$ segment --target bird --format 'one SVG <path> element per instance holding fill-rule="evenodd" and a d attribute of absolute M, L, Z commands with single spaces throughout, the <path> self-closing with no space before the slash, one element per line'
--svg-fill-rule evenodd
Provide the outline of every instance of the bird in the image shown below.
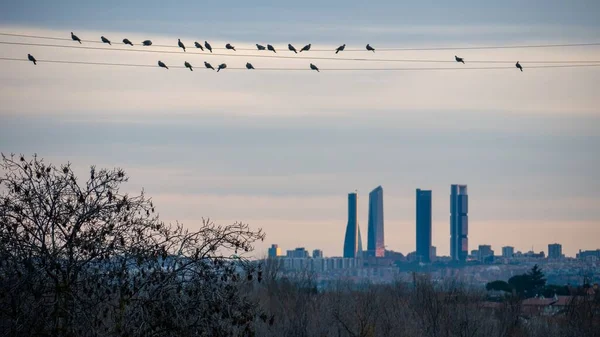
<path fill-rule="evenodd" d="M 317 70 L 315 71 L 320 72 L 317 66 L 311 63 L 310 66 L 310 68 L 313 70 Z"/>
<path fill-rule="evenodd" d="M 101 39 L 103 43 L 108 43 L 110 46 L 111 44 L 110 40 L 109 40 L 103 36 L 101 36 Z"/>
<path fill-rule="evenodd" d="M 345 44 L 341 45 L 341 46 L 337 48 L 335 53 L 337 54 L 339 52 L 344 50 L 346 45 Z"/>
<path fill-rule="evenodd" d="M 73 32 L 71 32 L 71 37 L 73 41 L 77 41 L 81 44 L 82 43 L 80 39 L 80 38 L 73 34 Z"/>
<path fill-rule="evenodd" d="M 375 52 L 375 49 L 374 48 L 369 45 L 371 44 L 367 44 L 366 46 L 366 50 Z"/>
<path fill-rule="evenodd" d="M 224 69 L 228 66 L 224 63 L 223 63 L 219 65 L 217 71 L 218 72 L 222 69 Z"/>
<path fill-rule="evenodd" d="M 258 44 L 256 44 L 257 49 L 260 50 L 264 50 L 266 49 L 265 46 Z"/>
<path fill-rule="evenodd" d="M 523 72 L 523 69 L 519 62 L 517 62 L 515 66 L 519 69 L 520 69 L 521 72 Z"/>
<path fill-rule="evenodd" d="M 293 53 L 297 53 L 297 51 L 294 46 L 293 46 L 290 44 L 288 44 L 288 48 L 289 50 L 295 52 Z"/>
<path fill-rule="evenodd" d="M 181 41 L 182 40 L 178 39 L 178 46 L 184 50 L 185 53 L 186 49 L 184 45 Z"/>
<path fill-rule="evenodd" d="M 163 67 L 164 68 L 169 69 L 163 62 L 159 60 L 158 63 L 159 67 Z"/>
<path fill-rule="evenodd" d="M 194 43 L 195 45 L 195 47 L 201 49 L 203 52 L 204 50 L 204 49 L 202 45 L 200 43 L 196 42 Z"/>
<path fill-rule="evenodd" d="M 246 62 L 246 67 L 248 70 L 255 69 L 252 64 L 248 62 L 247 64 Z"/>
<path fill-rule="evenodd" d="M 230 45 L 232 44 L 227 43 L 225 47 L 227 48 L 225 49 L 229 49 L 235 51 L 236 51 L 234 46 Z"/>
<path fill-rule="evenodd" d="M 213 66 L 209 63 L 205 61 L 204 63 L 206 68 L 209 69 L 215 70 Z"/>
<path fill-rule="evenodd" d="M 464 65 L 465 63 L 464 61 L 463 58 L 461 58 L 455 55 L 455 58 L 456 62 L 462 62 Z"/>
<path fill-rule="evenodd" d="M 143 46 L 150 46 L 152 45 L 152 41 L 150 40 L 146 40 L 142 42 Z"/>
<path fill-rule="evenodd" d="M 272 45 L 268 44 L 267 47 L 267 49 L 274 52 L 275 54 L 276 52 L 276 51 L 274 47 Z"/>
<path fill-rule="evenodd" d="M 29 61 L 33 62 L 34 65 L 37 65 L 37 62 L 35 58 L 30 54 L 28 54 L 28 57 Z"/>
<path fill-rule="evenodd" d="M 305 45 L 300 51 L 300 52 L 305 51 L 309 51 L 311 47 L 311 44 L 307 44 L 309 45 Z"/>
<path fill-rule="evenodd" d="M 184 64 L 185 67 L 190 69 L 190 71 L 193 71 L 193 67 L 192 66 L 189 62 L 185 61 Z"/>
<path fill-rule="evenodd" d="M 125 38 L 124 40 L 123 38 L 123 43 L 128 45 L 133 46 L 133 44 L 129 39 Z"/>
<path fill-rule="evenodd" d="M 205 40 L 205 45 L 206 49 L 208 49 L 212 54 L 212 48 L 210 44 L 206 41 Z"/>

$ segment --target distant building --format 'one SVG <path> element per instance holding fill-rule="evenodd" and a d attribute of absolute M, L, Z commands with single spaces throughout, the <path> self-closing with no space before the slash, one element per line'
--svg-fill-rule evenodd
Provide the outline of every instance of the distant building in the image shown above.
<path fill-rule="evenodd" d="M 490 245 L 479 245 L 478 250 L 478 260 L 482 262 L 488 262 L 493 261 L 494 252 L 491 247 Z"/>
<path fill-rule="evenodd" d="M 514 247 L 510 246 L 504 246 L 506 247 L 502 247 L 502 257 L 505 258 L 513 258 L 514 254 Z"/>
<path fill-rule="evenodd" d="M 305 249 L 306 248 L 300 247 L 293 250 L 287 250 L 287 252 L 286 257 L 291 258 L 306 258 L 310 257 L 309 252 Z"/>
<path fill-rule="evenodd" d="M 384 236 L 384 219 L 383 196 L 383 190 L 381 186 L 379 186 L 369 193 L 369 199 L 368 228 L 368 235 L 367 256 L 372 257 L 384 257 L 385 253 Z"/>
<path fill-rule="evenodd" d="M 316 250 L 313 250 L 312 257 L 315 258 L 323 258 L 323 254 L 322 250 L 318 249 L 314 249 Z"/>
<path fill-rule="evenodd" d="M 462 262 L 466 261 L 468 254 L 468 200 L 467 185 L 458 185 L 451 185 L 450 206 L 450 228 L 451 240 L 450 244 L 451 256 L 453 260 Z"/>
<path fill-rule="evenodd" d="M 358 220 L 357 198 L 358 199 L 357 193 L 349 193 L 348 196 L 348 224 L 347 222 L 345 237 L 343 251 L 343 258 L 354 258 L 361 257 L 362 251 L 362 245 Z"/>
<path fill-rule="evenodd" d="M 595 259 L 600 259 L 600 249 L 596 249 L 598 250 L 587 250 L 585 251 L 579 250 L 579 253 L 576 254 L 577 259 L 592 259 L 597 260 Z"/>
<path fill-rule="evenodd" d="M 422 262 L 427 263 L 431 262 L 432 226 L 432 194 L 431 190 L 426 190 L 416 189 L 416 251 L 417 257 Z"/>
<path fill-rule="evenodd" d="M 555 244 L 549 244 L 548 247 L 548 258 L 551 259 L 558 259 L 563 257 L 562 254 L 562 245 L 557 243 L 553 243 Z"/>
<path fill-rule="evenodd" d="M 276 244 L 272 244 L 272 245 L 268 250 L 268 257 L 271 258 L 275 258 L 282 255 L 281 252 L 281 248 Z"/>
<path fill-rule="evenodd" d="M 430 251 L 430 257 L 431 261 L 435 261 L 437 258 L 437 248 L 435 246 L 431 246 Z"/>

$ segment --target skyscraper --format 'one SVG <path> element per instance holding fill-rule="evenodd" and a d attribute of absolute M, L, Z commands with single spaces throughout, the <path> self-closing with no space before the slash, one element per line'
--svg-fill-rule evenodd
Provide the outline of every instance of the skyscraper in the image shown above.
<path fill-rule="evenodd" d="M 467 185 L 451 185 L 450 208 L 450 228 L 451 240 L 450 244 L 452 260 L 456 261 L 465 262 L 468 255 L 468 200 Z"/>
<path fill-rule="evenodd" d="M 557 259 L 562 257 L 562 245 L 557 243 L 553 243 L 555 244 L 549 244 L 548 247 L 548 258 L 551 259 Z"/>
<path fill-rule="evenodd" d="M 416 189 L 416 254 L 418 259 L 422 262 L 427 263 L 431 262 L 432 229 L 432 192 L 429 190 Z"/>
<path fill-rule="evenodd" d="M 360 231 L 358 223 L 357 197 L 357 193 L 348 193 L 348 221 L 346 229 L 343 252 L 343 258 L 355 258 L 361 256 L 362 244 L 360 236 Z"/>
<path fill-rule="evenodd" d="M 368 231 L 368 240 L 367 255 L 371 257 L 384 257 L 385 253 L 384 238 L 384 224 L 383 201 L 383 190 L 381 186 L 379 186 L 369 193 L 369 199 Z"/>

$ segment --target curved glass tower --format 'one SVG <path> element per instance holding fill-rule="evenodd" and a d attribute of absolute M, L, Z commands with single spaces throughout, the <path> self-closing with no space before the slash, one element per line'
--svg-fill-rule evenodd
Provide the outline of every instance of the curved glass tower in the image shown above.
<path fill-rule="evenodd" d="M 348 221 L 346 229 L 343 252 L 343 258 L 354 258 L 361 257 L 362 251 L 362 244 L 360 236 L 360 231 L 358 223 L 357 215 L 357 193 L 348 193 Z"/>

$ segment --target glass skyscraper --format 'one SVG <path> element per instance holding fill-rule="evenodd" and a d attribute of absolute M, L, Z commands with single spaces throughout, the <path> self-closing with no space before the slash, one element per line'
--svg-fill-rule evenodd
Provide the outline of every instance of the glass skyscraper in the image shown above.
<path fill-rule="evenodd" d="M 362 244 L 360 234 L 360 229 L 358 223 L 357 197 L 357 193 L 348 193 L 348 221 L 346 229 L 343 251 L 343 258 L 354 258 L 361 257 L 362 253 Z"/>
<path fill-rule="evenodd" d="M 432 231 L 432 194 L 431 190 L 425 190 L 417 189 L 416 192 L 416 255 L 421 262 L 427 263 L 431 262 Z"/>
<path fill-rule="evenodd" d="M 450 206 L 450 233 L 451 237 L 450 248 L 451 249 L 450 253 L 452 260 L 462 262 L 466 261 L 468 254 L 468 200 L 467 185 L 451 185 Z"/>
<path fill-rule="evenodd" d="M 385 257 L 384 232 L 384 224 L 383 201 L 383 190 L 381 186 L 379 186 L 369 193 L 369 199 L 368 238 L 367 253 L 369 257 Z"/>

